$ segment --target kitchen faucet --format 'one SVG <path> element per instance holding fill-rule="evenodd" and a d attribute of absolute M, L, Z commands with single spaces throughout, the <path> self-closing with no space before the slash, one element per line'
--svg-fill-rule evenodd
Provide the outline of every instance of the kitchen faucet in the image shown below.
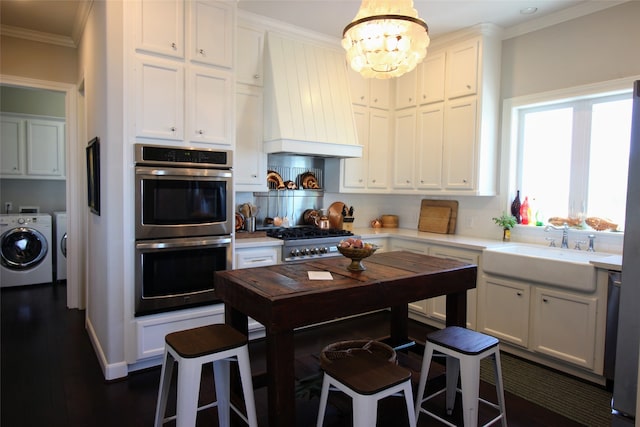
<path fill-rule="evenodd" d="M 563 231 L 562 238 L 561 248 L 568 248 L 568 230 L 569 228 L 567 223 L 564 223 L 562 227 L 558 227 L 550 224 L 545 227 L 543 231 L 547 232 L 551 229 L 559 230 L 560 228 Z"/>

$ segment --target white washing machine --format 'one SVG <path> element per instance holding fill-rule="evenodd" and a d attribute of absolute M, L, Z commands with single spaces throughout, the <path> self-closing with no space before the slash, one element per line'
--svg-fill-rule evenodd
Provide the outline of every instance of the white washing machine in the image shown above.
<path fill-rule="evenodd" d="M 53 212 L 54 232 L 53 240 L 54 242 L 54 261 L 55 281 L 67 280 L 67 212 Z"/>
<path fill-rule="evenodd" d="M 52 216 L 47 214 L 5 214 L 0 216 L 0 287 L 19 286 L 46 283 L 51 283 L 53 278 L 52 257 Z"/>

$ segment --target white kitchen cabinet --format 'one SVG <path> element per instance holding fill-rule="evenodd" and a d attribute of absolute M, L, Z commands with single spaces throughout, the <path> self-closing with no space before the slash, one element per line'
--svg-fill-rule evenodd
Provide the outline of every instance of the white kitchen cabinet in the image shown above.
<path fill-rule="evenodd" d="M 263 107 L 263 96 L 262 89 L 258 87 L 239 83 L 236 87 L 236 143 L 234 159 L 234 177 L 236 191 L 267 191 L 267 155 L 262 151 L 263 140 L 262 129 Z"/>
<path fill-rule="evenodd" d="M 207 0 L 188 1 L 190 8 L 189 12 L 191 36 L 188 44 L 189 48 L 188 56 L 191 61 L 209 65 L 224 67 L 229 69 L 233 68 L 233 58 L 235 22 L 235 7 L 228 2 Z"/>
<path fill-rule="evenodd" d="M 2 115 L 2 138 L 0 155 L 2 168 L 0 174 L 4 178 L 47 179 L 65 179 L 65 123 L 62 119 L 10 116 Z"/>
<path fill-rule="evenodd" d="M 418 70 L 420 78 L 419 87 L 420 87 L 418 101 L 421 104 L 427 104 L 444 101 L 445 97 L 445 78 L 446 52 L 433 52 L 429 51 L 427 56 L 419 67 Z"/>
<path fill-rule="evenodd" d="M 418 74 L 418 69 L 417 66 L 414 70 L 401 76 L 395 80 L 396 84 L 396 92 L 395 109 L 397 110 L 416 106 L 418 94 L 417 90 Z"/>
<path fill-rule="evenodd" d="M 477 106 L 476 97 L 472 96 L 459 99 L 445 104 L 443 136 L 443 188 L 451 190 L 473 190 L 476 186 L 476 171 L 479 167 L 477 154 L 478 146 L 476 135 Z"/>
<path fill-rule="evenodd" d="M 236 263 L 235 268 L 238 269 L 267 266 L 279 264 L 281 262 L 280 257 L 281 251 L 279 246 L 273 246 L 269 247 L 243 248 L 235 250 Z"/>
<path fill-rule="evenodd" d="M 185 5 L 183 0 L 136 0 L 133 4 L 133 27 L 135 35 L 136 50 L 179 58 L 184 58 L 185 46 Z"/>
<path fill-rule="evenodd" d="M 456 260 L 462 262 L 469 264 L 479 265 L 480 254 L 478 252 L 455 248 L 440 246 L 431 246 L 429 250 L 428 254 L 436 257 Z M 446 296 L 441 296 L 426 300 L 425 311 L 425 316 L 440 322 L 443 326 L 446 321 Z M 477 289 L 471 289 L 467 291 L 467 327 L 471 329 L 476 329 L 477 307 Z"/>
<path fill-rule="evenodd" d="M 25 173 L 24 167 L 25 147 L 26 142 L 25 137 L 25 129 L 26 131 L 25 119 L 17 117 L 8 117 L 3 115 L 0 121 L 0 174 L 4 177 L 19 176 Z"/>
<path fill-rule="evenodd" d="M 264 31 L 255 29 L 242 25 L 238 25 L 237 30 L 237 55 L 236 82 L 250 85 L 263 86 L 264 73 L 263 72 L 264 48 Z"/>
<path fill-rule="evenodd" d="M 395 117 L 394 158 L 394 174 L 393 187 L 399 189 L 411 189 L 415 187 L 416 144 L 418 143 L 416 136 L 417 129 L 416 124 L 416 108 L 412 107 L 403 110 L 397 111 Z"/>
<path fill-rule="evenodd" d="M 390 135 L 391 127 L 389 111 L 363 107 L 355 105 L 353 107 L 359 145 L 363 145 L 363 157 L 346 159 L 342 161 L 342 186 L 341 191 L 350 192 L 368 190 L 386 190 L 389 184 L 390 166 Z"/>
<path fill-rule="evenodd" d="M 476 94 L 479 68 L 479 46 L 481 43 L 481 37 L 474 37 L 472 39 L 456 44 L 448 49 L 446 69 L 446 92 L 449 99 Z"/>
<path fill-rule="evenodd" d="M 416 158 L 416 187 L 421 190 L 438 190 L 442 188 L 442 162 L 443 140 L 444 102 L 438 102 L 432 104 L 420 106 L 418 109 L 417 125 Z"/>
<path fill-rule="evenodd" d="M 486 333 L 514 345 L 527 349 L 529 345 L 529 310 L 531 295 L 530 285 L 501 278 L 484 275 L 479 282 L 478 295 L 478 331 Z"/>
<path fill-rule="evenodd" d="M 136 60 L 136 111 L 135 130 L 136 136 L 143 137 L 176 140 L 183 140 L 185 135 L 184 126 L 184 68 L 180 63 L 144 57 Z"/>
<path fill-rule="evenodd" d="M 596 339 L 597 298 L 593 296 L 586 296 L 536 286 L 533 293 L 532 312 L 532 350 L 591 370 L 595 369 Z"/>
<path fill-rule="evenodd" d="M 26 173 L 31 176 L 39 176 L 44 177 L 65 179 L 65 125 L 63 121 L 59 121 L 38 119 L 31 119 L 26 121 L 27 128 L 26 137 L 26 142 L 27 164 Z"/>
<path fill-rule="evenodd" d="M 386 109 L 390 109 L 390 91 L 391 87 L 389 79 L 377 79 L 365 78 L 350 68 L 348 68 L 347 73 L 349 81 L 349 86 L 352 104 L 374 108 Z"/>
<path fill-rule="evenodd" d="M 186 98 L 188 125 L 187 130 L 187 139 L 194 142 L 211 143 L 222 145 L 232 146 L 234 142 L 233 79 L 231 72 L 201 67 L 189 67 Z"/>

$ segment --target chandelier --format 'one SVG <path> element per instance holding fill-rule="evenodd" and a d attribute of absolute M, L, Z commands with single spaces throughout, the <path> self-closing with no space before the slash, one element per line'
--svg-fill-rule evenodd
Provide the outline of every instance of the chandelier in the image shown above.
<path fill-rule="evenodd" d="M 342 46 L 347 52 L 347 60 L 351 67 L 365 77 L 373 77 L 382 79 L 400 76 L 414 69 L 425 57 L 430 41 L 427 24 L 421 19 L 413 6 L 413 0 L 362 0 L 361 6 L 353 21 L 346 26 L 343 32 Z"/>

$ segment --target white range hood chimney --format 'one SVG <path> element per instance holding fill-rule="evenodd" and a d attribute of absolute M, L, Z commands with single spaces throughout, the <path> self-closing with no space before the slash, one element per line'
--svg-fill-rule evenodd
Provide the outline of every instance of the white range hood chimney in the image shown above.
<path fill-rule="evenodd" d="M 358 144 L 353 113 L 350 100 L 344 55 L 342 52 L 308 42 L 291 39 L 275 33 L 267 33 L 265 73 L 264 152 L 269 153 L 287 153 L 312 156 L 341 158 L 362 157 L 363 146 Z"/>

